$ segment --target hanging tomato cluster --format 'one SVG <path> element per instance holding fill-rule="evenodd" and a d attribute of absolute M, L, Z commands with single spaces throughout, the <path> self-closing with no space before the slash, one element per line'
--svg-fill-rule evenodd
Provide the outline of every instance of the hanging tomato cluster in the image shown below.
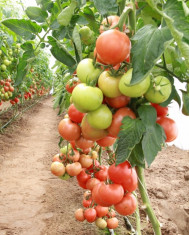
<path fill-rule="evenodd" d="M 116 156 L 112 146 L 119 137 L 123 118 L 127 116 L 133 119 L 137 119 L 137 115 L 131 104 L 132 98 L 145 97 L 148 104 L 153 106 L 157 112 L 157 122 L 164 127 L 162 123 L 162 118 L 167 119 L 168 107 L 164 108 L 158 105 L 169 98 L 171 91 L 171 84 L 167 78 L 160 76 L 152 79 L 148 76 L 138 83 L 133 85 L 131 84 L 132 74 L 132 69 L 129 64 L 130 58 L 131 43 L 129 37 L 124 33 L 119 31 L 118 28 L 105 31 L 107 20 L 103 20 L 100 30 L 101 34 L 96 41 L 96 45 L 94 52 L 95 59 L 87 58 L 81 60 L 77 67 L 75 76 L 66 84 L 66 90 L 71 94 L 70 105 L 67 113 L 58 125 L 58 130 L 61 137 L 69 142 L 65 147 L 61 149 L 61 153 L 54 156 L 50 171 L 55 175 L 63 179 L 76 176 L 79 186 L 89 191 L 84 192 L 84 197 L 82 203 L 84 208 L 79 208 L 75 213 L 75 218 L 79 221 L 95 222 L 98 227 L 102 229 L 106 228 L 113 229 L 118 226 L 118 220 L 115 216 L 115 211 L 121 215 L 126 216 L 134 213 L 137 206 L 137 201 L 133 192 L 137 189 L 137 174 L 135 168 L 131 167 L 130 163 L 126 161 L 116 166 L 115 164 Z M 110 16 L 108 27 L 114 27 L 118 22 L 120 17 Z M 167 142 L 174 140 L 177 135 L 176 130 L 170 139 L 165 131 L 167 138 Z M 85 42 L 84 33 L 89 34 L 87 27 L 80 31 Z M 101 154 L 103 148 L 103 156 Z"/>

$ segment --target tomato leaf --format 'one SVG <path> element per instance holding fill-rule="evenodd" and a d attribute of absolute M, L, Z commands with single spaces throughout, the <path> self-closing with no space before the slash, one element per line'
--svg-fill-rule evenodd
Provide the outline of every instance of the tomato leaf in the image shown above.
<path fill-rule="evenodd" d="M 160 125 L 156 123 L 157 115 L 156 111 L 152 106 L 148 105 L 144 105 L 140 107 L 139 106 L 138 113 L 139 115 L 142 121 L 142 122 L 146 128 L 142 141 L 142 147 L 144 156 L 147 163 L 150 166 L 153 161 L 157 155 L 158 151 L 160 151 L 162 147 L 162 146 L 165 142 L 166 137 L 163 129 Z"/>
<path fill-rule="evenodd" d="M 33 46 L 31 47 L 30 45 L 30 49 L 25 51 L 22 56 L 19 60 L 19 62 L 17 66 L 17 72 L 15 82 L 15 86 L 16 86 L 20 85 L 27 74 L 30 66 L 30 63 L 34 60 L 35 56 L 33 48 Z"/>
<path fill-rule="evenodd" d="M 130 163 L 132 167 L 137 166 L 139 166 L 145 168 L 145 163 L 144 156 L 142 148 L 141 141 L 139 144 L 135 145 L 135 146 L 130 155 L 128 159 L 128 160 Z"/>
<path fill-rule="evenodd" d="M 145 127 L 141 120 L 137 119 L 132 119 L 129 117 L 124 117 L 123 122 L 122 120 L 123 125 L 121 126 L 121 130 L 119 134 L 120 139 L 119 137 L 117 144 L 116 155 L 116 163 L 117 165 L 127 160 L 129 157 L 136 144 L 138 144 L 140 141 L 144 132 L 145 132 Z"/>
<path fill-rule="evenodd" d="M 162 54 L 167 46 L 172 42 L 172 37 L 170 32 L 168 28 L 167 27 L 161 28 L 160 29 L 152 25 L 146 25 L 137 31 L 137 33 L 132 37 L 132 41 L 134 45 L 133 44 L 131 52 L 132 54 L 132 63 L 133 67 L 132 78 L 131 82 L 132 84 L 136 83 L 140 81 L 150 73 L 155 64 Z"/>
<path fill-rule="evenodd" d="M 98 10 L 100 14 L 104 16 L 104 15 L 108 15 L 113 13 L 117 13 L 118 11 L 118 4 L 117 6 L 116 0 L 94 0 L 94 4 L 95 6 Z"/>
<path fill-rule="evenodd" d="M 170 30 L 172 35 L 177 43 L 178 47 L 181 52 L 182 56 L 185 57 L 187 65 L 189 66 L 189 26 L 188 28 L 189 22 L 189 10 L 185 2 L 184 1 L 172 0 L 167 0 L 166 4 L 164 6 L 163 12 L 163 16 L 167 25 Z"/>
<path fill-rule="evenodd" d="M 59 61 L 66 65 L 71 67 L 75 65 L 76 63 L 76 62 L 73 56 L 68 52 L 64 46 L 57 41 L 54 37 L 50 36 L 48 36 L 49 42 L 50 45 L 52 46 L 50 50 L 51 50 L 52 55 Z"/>
<path fill-rule="evenodd" d="M 25 39 L 26 40 L 31 40 L 35 39 L 36 35 L 37 34 L 41 32 L 42 30 L 41 26 L 36 23 L 31 21 L 32 20 L 18 19 L 8 19 L 1 22 L 1 23 L 7 27 L 18 35 Z"/>
<path fill-rule="evenodd" d="M 183 114 L 188 116 L 189 114 L 189 92 L 181 90 L 182 91 L 182 95 L 183 105 L 182 112 Z"/>
<path fill-rule="evenodd" d="M 28 17 L 32 20 L 34 20 L 40 23 L 46 22 L 45 21 L 48 16 L 48 13 L 45 11 L 44 11 L 37 7 L 27 7 L 27 9 L 25 11 Z"/>
<path fill-rule="evenodd" d="M 81 40 L 79 32 L 79 27 L 77 24 L 74 28 L 72 35 L 73 40 L 75 47 L 75 48 L 77 51 L 79 57 L 79 61 L 77 61 L 78 63 L 81 59 L 82 61 L 82 49 Z"/>

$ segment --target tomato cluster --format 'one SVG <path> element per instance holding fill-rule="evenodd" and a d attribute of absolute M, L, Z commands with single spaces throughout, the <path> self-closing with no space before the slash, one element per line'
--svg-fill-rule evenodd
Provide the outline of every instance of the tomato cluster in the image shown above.
<path fill-rule="evenodd" d="M 132 76 L 132 68 L 128 63 L 130 60 L 131 43 L 129 37 L 124 33 L 112 28 L 105 31 L 106 27 L 113 27 L 119 22 L 119 17 L 109 16 L 108 21 L 103 21 L 100 30 L 101 34 L 96 41 L 96 46 L 94 50 L 95 59 L 87 58 L 80 61 L 77 67 L 75 77 L 70 80 L 66 85 L 66 89 L 71 95 L 71 104 L 68 109 L 67 113 L 58 125 L 58 130 L 61 137 L 69 142 L 67 146 L 61 149 L 61 153 L 54 156 L 51 170 L 53 174 L 63 179 L 76 176 L 78 184 L 81 188 L 89 190 L 84 193 L 84 198 L 82 202 L 84 208 L 79 208 L 75 213 L 75 218 L 79 221 L 95 222 L 98 227 L 102 229 L 106 228 L 113 229 L 118 226 L 118 221 L 115 216 L 115 212 L 125 216 L 133 214 L 137 206 L 137 200 L 133 193 L 137 188 L 137 174 L 135 168 L 131 167 L 130 163 L 126 161 L 116 166 L 115 164 L 116 156 L 112 147 L 119 135 L 123 119 L 127 116 L 133 119 L 138 118 L 137 108 L 132 106 L 133 102 L 142 98 L 146 105 L 151 105 L 157 110 L 157 123 L 161 125 L 164 129 L 167 137 L 166 142 L 174 140 L 177 134 L 176 131 L 170 135 L 171 130 L 166 130 L 168 123 L 175 122 L 167 117 L 168 112 L 168 108 L 158 105 L 168 99 L 171 93 L 171 82 L 165 77 L 160 76 L 153 78 L 149 75 L 136 84 L 131 84 Z M 103 163 L 106 161 L 108 164 L 101 164 L 101 150 L 108 155 L 103 156 Z M 87 27 L 81 31 L 83 35 L 88 31 Z"/>

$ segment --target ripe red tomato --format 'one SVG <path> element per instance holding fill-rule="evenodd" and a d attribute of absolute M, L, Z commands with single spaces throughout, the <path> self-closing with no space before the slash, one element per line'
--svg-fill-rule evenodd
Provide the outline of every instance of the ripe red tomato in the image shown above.
<path fill-rule="evenodd" d="M 112 146 L 116 140 L 116 138 L 109 136 L 107 136 L 101 139 L 96 141 L 96 142 L 99 146 L 104 147 Z"/>
<path fill-rule="evenodd" d="M 113 183 L 121 184 L 123 187 L 125 191 L 127 191 L 131 192 L 135 190 L 136 190 L 138 181 L 137 180 L 137 174 L 135 168 L 131 168 L 131 167 L 128 161 L 126 161 L 116 166 L 115 163 L 110 166 L 108 170 L 108 175 L 111 181 L 115 182 Z"/>
<path fill-rule="evenodd" d="M 165 132 L 166 138 L 165 142 L 171 142 L 177 138 L 178 134 L 178 128 L 176 123 L 173 119 L 166 117 L 158 117 L 157 119 L 157 123 L 161 125 L 163 128 Z"/>
<path fill-rule="evenodd" d="M 107 215 L 108 213 L 109 208 L 107 207 L 103 207 L 99 205 L 98 204 L 95 208 L 96 212 L 97 212 L 97 216 L 99 217 L 103 217 Z"/>
<path fill-rule="evenodd" d="M 118 219 L 114 217 L 112 218 L 110 218 L 106 220 L 107 224 L 107 227 L 110 229 L 114 229 L 118 227 Z"/>
<path fill-rule="evenodd" d="M 19 101 L 19 100 L 16 96 L 14 99 L 15 103 L 18 103 Z"/>
<path fill-rule="evenodd" d="M 79 173 L 81 174 L 77 175 L 77 179 L 79 186 L 80 186 L 85 189 L 87 189 L 86 185 L 87 181 L 91 178 L 91 175 L 87 174 L 85 171 L 85 169 L 84 169 Z"/>
<path fill-rule="evenodd" d="M 89 208 L 84 211 L 84 216 L 86 220 L 90 223 L 94 222 L 96 219 L 96 210 L 93 208 Z"/>
<path fill-rule="evenodd" d="M 118 96 L 114 98 L 105 97 L 105 102 L 110 106 L 114 108 L 118 108 L 116 109 L 124 107 L 128 105 L 130 101 L 130 97 L 122 95 L 120 96 Z"/>
<path fill-rule="evenodd" d="M 127 193 L 123 198 L 118 204 L 114 205 L 115 210 L 121 215 L 126 216 L 133 214 L 135 212 L 137 205 L 137 201 L 135 196 L 131 193 Z"/>
<path fill-rule="evenodd" d="M 167 116 L 168 112 L 168 107 L 163 107 L 158 104 L 154 103 L 151 103 L 151 104 L 156 110 L 158 118 L 159 117 L 163 116 Z"/>
<path fill-rule="evenodd" d="M 102 33 L 98 38 L 96 42 L 96 49 L 97 53 L 102 61 L 107 64 L 116 65 L 119 63 L 123 62 L 128 56 L 130 53 L 131 43 L 129 38 L 126 34 L 114 29 L 110 29 Z"/>
<path fill-rule="evenodd" d="M 89 200 L 85 199 L 83 199 L 82 203 L 85 208 L 89 208 L 92 204 L 92 198 L 87 199 Z M 93 202 L 93 204 L 94 204 L 94 203 Z"/>
<path fill-rule="evenodd" d="M 124 191 L 122 186 L 118 184 L 108 184 L 106 185 L 103 181 L 95 186 L 94 187 L 92 191 L 92 197 L 96 203 L 102 206 L 108 207 L 113 205 L 116 204 L 121 201 L 124 195 Z"/>
<path fill-rule="evenodd" d="M 66 87 L 66 90 L 70 93 L 72 93 L 74 88 L 80 83 L 79 79 L 78 81 L 74 81 L 72 78 L 71 80 L 69 80 L 65 87 Z"/>
<path fill-rule="evenodd" d="M 62 137 L 63 138 L 69 141 L 71 141 L 79 139 L 79 138 L 81 134 L 81 130 L 79 126 L 75 123 L 73 123 L 70 119 L 66 118 L 61 120 L 58 126 L 58 129 L 59 133 Z"/>
<path fill-rule="evenodd" d="M 114 26 L 119 22 L 120 17 L 116 15 L 111 15 L 113 16 L 109 16 L 105 19 L 103 19 L 103 20 L 100 27 L 100 33 L 102 33 L 107 30 L 112 28 Z M 124 23 L 123 30 L 124 31 L 126 27 Z M 115 29 L 119 30 L 119 29 L 117 26 Z"/>
<path fill-rule="evenodd" d="M 122 121 L 125 116 L 128 116 L 134 119 L 136 118 L 136 116 L 134 112 L 129 108 L 127 107 L 122 108 L 118 109 L 114 115 L 113 114 L 113 119 L 111 124 L 109 128 L 108 129 L 109 135 L 113 137 L 117 137 L 119 133 L 121 125 L 122 125 Z"/>
<path fill-rule="evenodd" d="M 70 118 L 73 122 L 80 123 L 81 123 L 82 120 L 85 114 L 86 113 L 80 113 L 82 112 L 78 111 L 74 105 L 75 104 L 71 104 L 68 109 L 68 114 Z"/>
<path fill-rule="evenodd" d="M 68 154 L 68 158 L 74 162 L 78 162 L 80 158 L 80 154 L 79 151 L 75 150 L 76 149 L 72 149 L 70 150 L 69 150 Z"/>
<path fill-rule="evenodd" d="M 94 176 L 101 181 L 106 181 L 108 176 L 108 168 L 106 166 L 102 165 L 100 165 L 99 168 L 100 170 L 96 172 Z"/>

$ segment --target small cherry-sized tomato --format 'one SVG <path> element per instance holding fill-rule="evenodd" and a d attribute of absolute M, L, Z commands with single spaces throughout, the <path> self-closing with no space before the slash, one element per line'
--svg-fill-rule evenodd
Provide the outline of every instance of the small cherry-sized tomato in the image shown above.
<path fill-rule="evenodd" d="M 91 175 L 87 174 L 85 171 L 85 169 L 84 169 L 79 173 L 81 174 L 77 175 L 77 179 L 79 186 L 85 189 L 87 189 L 86 185 L 87 181 L 91 178 Z"/>
<path fill-rule="evenodd" d="M 86 220 L 90 223 L 94 222 L 96 219 L 96 210 L 93 208 L 89 208 L 84 211 L 84 216 Z"/>
<path fill-rule="evenodd" d="M 69 150 L 68 154 L 68 158 L 74 162 L 78 162 L 80 158 L 80 154 L 79 151 L 75 150 L 76 149 L 72 149 L 70 150 Z"/>
<path fill-rule="evenodd" d="M 114 205 L 115 210 L 121 215 L 126 216 L 130 215 L 134 213 L 137 207 L 137 201 L 135 196 L 131 193 L 127 193 L 119 203 Z"/>
<path fill-rule="evenodd" d="M 74 162 L 76 163 L 67 164 L 66 167 L 66 172 L 71 176 L 75 176 L 79 175 L 82 170 L 82 167 L 80 163 L 78 162 Z"/>
<path fill-rule="evenodd" d="M 164 130 L 166 137 L 165 143 L 166 142 L 171 142 L 177 138 L 178 134 L 178 128 L 176 123 L 173 119 L 166 117 L 158 117 L 157 119 L 157 123 L 162 126 L 162 127 Z"/>
<path fill-rule="evenodd" d="M 68 81 L 65 87 L 68 92 L 71 93 L 72 93 L 74 89 L 80 82 L 80 81 L 72 79 Z"/>
<path fill-rule="evenodd" d="M 83 208 L 80 208 L 75 211 L 75 216 L 76 220 L 81 221 L 79 222 L 83 222 L 85 219 L 84 215 L 84 211 Z"/>
<path fill-rule="evenodd" d="M 118 227 L 118 219 L 115 217 L 111 218 L 110 218 L 106 220 L 107 224 L 107 227 L 110 229 L 114 229 Z"/>
<path fill-rule="evenodd" d="M 90 208 L 88 207 L 93 206 L 91 205 L 95 203 L 92 202 L 92 198 L 88 198 L 90 199 L 83 199 L 82 203 L 85 208 Z"/>
<path fill-rule="evenodd" d="M 93 159 L 88 155 L 82 154 L 80 157 L 79 161 L 82 166 L 82 168 L 86 168 L 90 167 L 93 163 Z"/>
<path fill-rule="evenodd" d="M 103 20 L 100 27 L 100 33 L 102 33 L 107 30 L 110 29 L 117 24 L 118 24 L 120 17 L 116 15 L 111 15 L 113 16 L 108 16 L 107 18 L 103 19 Z M 123 30 L 124 31 L 126 27 L 124 23 Z M 117 26 L 115 29 L 119 30 L 119 29 Z"/>
<path fill-rule="evenodd" d="M 65 174 L 65 169 L 66 171 L 64 164 L 60 162 L 55 162 L 57 161 L 53 162 L 52 162 L 51 166 L 51 170 L 52 174 L 54 174 L 56 176 L 61 176 Z"/>
<path fill-rule="evenodd" d="M 107 227 L 107 223 L 105 219 L 101 218 L 97 218 L 95 222 L 95 224 L 98 228 L 103 229 L 105 229 Z"/>
<path fill-rule="evenodd" d="M 85 139 L 83 136 L 79 136 L 81 137 L 79 139 L 75 141 L 77 147 L 83 150 L 86 149 L 88 149 L 94 146 L 94 141 Z"/>
<path fill-rule="evenodd" d="M 81 134 L 81 130 L 79 125 L 75 123 L 73 123 L 70 119 L 66 118 L 64 119 L 62 119 L 59 124 L 58 127 L 59 134 L 66 140 L 71 141 L 79 139 L 79 138 Z"/>
<path fill-rule="evenodd" d="M 131 43 L 129 38 L 126 34 L 119 31 L 115 29 L 111 29 L 102 33 L 98 38 L 96 42 L 96 47 L 97 53 L 102 61 L 107 64 L 116 65 L 119 63 L 123 62 L 128 56 L 130 53 Z"/>

